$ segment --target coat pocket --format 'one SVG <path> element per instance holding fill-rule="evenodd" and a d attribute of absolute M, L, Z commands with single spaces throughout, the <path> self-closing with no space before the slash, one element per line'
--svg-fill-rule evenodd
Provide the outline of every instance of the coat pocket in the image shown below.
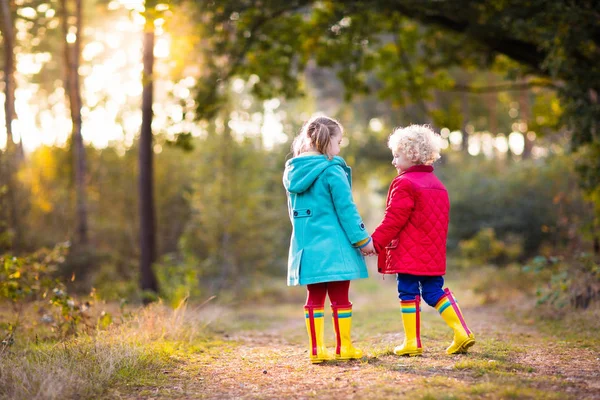
<path fill-rule="evenodd" d="M 305 209 L 294 209 L 292 213 L 293 217 L 296 218 L 304 218 L 311 217 L 313 213 L 311 209 L 307 208 L 303 208 Z"/>
<path fill-rule="evenodd" d="M 389 249 L 394 249 L 398 247 L 399 239 L 394 239 L 384 248 Z"/>

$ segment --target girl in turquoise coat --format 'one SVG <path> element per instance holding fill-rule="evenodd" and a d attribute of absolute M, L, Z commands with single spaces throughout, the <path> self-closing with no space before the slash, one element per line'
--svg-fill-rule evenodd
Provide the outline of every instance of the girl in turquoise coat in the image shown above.
<path fill-rule="evenodd" d="M 375 252 L 370 237 L 352 199 L 351 186 L 351 170 L 339 155 L 343 129 L 337 120 L 326 117 L 314 117 L 305 124 L 293 144 L 293 158 L 287 161 L 283 178 L 288 197 L 288 210 L 293 229 L 290 244 L 287 281 L 290 286 L 307 285 L 307 300 L 305 306 L 305 317 L 310 346 L 310 359 L 314 364 L 334 358 L 326 351 L 323 338 L 325 298 L 328 294 L 331 304 L 336 341 L 335 359 L 354 359 L 362 357 L 362 351 L 353 347 L 350 337 L 352 305 L 348 297 L 350 280 L 368 277 L 367 268 L 360 249 L 366 253 Z"/>

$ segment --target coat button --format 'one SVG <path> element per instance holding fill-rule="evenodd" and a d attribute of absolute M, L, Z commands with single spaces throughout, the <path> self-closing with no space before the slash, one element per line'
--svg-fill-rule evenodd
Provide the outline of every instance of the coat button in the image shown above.
<path fill-rule="evenodd" d="M 310 215 L 311 213 L 310 209 L 309 211 L 308 209 L 306 212 L 307 215 Z"/>
<path fill-rule="evenodd" d="M 298 212 L 296 211 L 294 211 L 293 215 L 296 216 L 298 216 Z"/>

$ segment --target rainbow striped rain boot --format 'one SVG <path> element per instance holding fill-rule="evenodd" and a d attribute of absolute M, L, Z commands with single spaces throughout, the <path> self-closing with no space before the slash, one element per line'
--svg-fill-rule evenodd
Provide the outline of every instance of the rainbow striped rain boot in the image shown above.
<path fill-rule="evenodd" d="M 345 306 L 340 306 L 332 304 L 331 306 L 333 314 L 333 323 L 336 336 L 336 349 L 335 358 L 339 360 L 360 359 L 363 355 L 363 351 L 352 346 L 350 331 L 351 333 L 352 311 L 352 305 L 351 303 Z"/>
<path fill-rule="evenodd" d="M 447 354 L 453 354 L 466 353 L 469 348 L 475 344 L 475 339 L 474 335 L 467 326 L 462 313 L 451 291 L 448 288 L 444 289 L 445 294 L 438 301 L 435 307 L 449 327 L 453 328 L 454 334 L 454 338 L 452 343 L 446 350 Z"/>
<path fill-rule="evenodd" d="M 317 307 L 313 306 L 305 306 L 305 318 L 310 347 L 309 348 L 310 361 L 314 364 L 333 359 L 332 355 L 327 350 L 324 344 L 324 307 L 322 306 Z"/>
<path fill-rule="evenodd" d="M 402 356 L 421 356 L 423 352 L 420 336 L 420 323 L 421 317 L 420 296 L 416 296 L 414 300 L 401 300 L 402 319 L 404 328 L 405 336 L 403 344 L 394 348 L 394 354 Z"/>

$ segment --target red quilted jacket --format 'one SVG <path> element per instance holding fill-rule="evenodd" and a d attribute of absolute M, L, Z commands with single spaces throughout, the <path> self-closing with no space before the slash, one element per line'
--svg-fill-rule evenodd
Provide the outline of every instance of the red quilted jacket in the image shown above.
<path fill-rule="evenodd" d="M 446 270 L 446 243 L 449 219 L 449 200 L 447 190 L 433 172 L 433 166 L 416 165 L 399 174 L 392 182 L 388 193 L 384 218 L 372 235 L 375 248 L 378 253 L 378 271 L 385 274 L 402 273 L 417 275 L 436 276 L 444 275 Z"/>

